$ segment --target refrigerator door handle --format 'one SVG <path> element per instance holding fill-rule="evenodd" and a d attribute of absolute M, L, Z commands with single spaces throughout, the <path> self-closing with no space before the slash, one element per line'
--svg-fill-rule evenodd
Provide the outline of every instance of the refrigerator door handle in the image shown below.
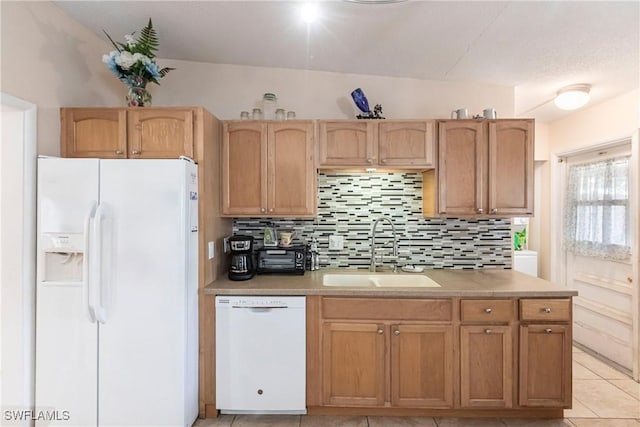
<path fill-rule="evenodd" d="M 90 238 L 91 222 L 95 215 L 97 206 L 97 201 L 92 201 L 88 212 L 84 220 L 84 241 L 83 272 L 83 287 L 85 290 L 87 298 L 87 306 L 90 319 L 92 323 L 96 323 L 96 312 L 94 302 L 94 297 L 93 282 L 90 275 L 90 264 L 93 258 L 91 249 L 92 239 Z"/>
<path fill-rule="evenodd" d="M 107 218 L 105 214 L 105 208 L 104 204 L 100 204 L 96 211 L 94 225 L 95 245 L 96 249 L 95 253 L 96 261 L 93 265 L 96 266 L 94 270 L 96 279 L 96 283 L 94 296 L 94 300 L 97 321 L 103 324 L 107 323 L 107 310 L 105 302 L 108 298 L 107 292 L 108 290 L 108 280 L 104 280 L 104 274 L 110 270 L 105 265 L 104 249 L 105 239 L 103 231 L 103 224 Z"/>

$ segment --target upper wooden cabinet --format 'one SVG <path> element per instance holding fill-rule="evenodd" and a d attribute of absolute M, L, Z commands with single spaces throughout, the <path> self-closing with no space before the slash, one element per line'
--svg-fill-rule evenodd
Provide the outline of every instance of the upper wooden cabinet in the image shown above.
<path fill-rule="evenodd" d="M 139 108 L 135 109 L 121 108 L 61 108 L 61 152 L 64 157 L 131 158 L 177 158 L 181 156 L 194 157 L 194 110 L 179 108 Z"/>
<path fill-rule="evenodd" d="M 382 121 L 368 120 L 340 120 L 336 121 L 319 121 L 318 165 L 320 168 L 379 167 L 421 169 L 434 168 L 434 132 L 435 122 L 431 120 L 386 120 Z"/>
<path fill-rule="evenodd" d="M 130 158 L 176 158 L 183 155 L 193 159 L 193 112 L 189 110 L 165 109 L 145 109 L 129 110 L 127 115 L 128 123 L 128 142 Z"/>
<path fill-rule="evenodd" d="M 533 214 L 534 137 L 534 121 L 529 119 L 517 120 L 508 119 L 487 121 L 463 120 L 439 121 L 437 188 L 437 215 L 464 216 L 529 216 Z M 426 188 L 433 183 L 425 176 Z"/>
<path fill-rule="evenodd" d="M 223 130 L 222 161 L 222 211 L 226 216 L 310 217 L 315 215 L 316 199 L 316 183 L 313 159 L 314 123 L 310 121 L 292 121 L 274 122 L 252 121 L 233 121 L 224 123 Z"/>
<path fill-rule="evenodd" d="M 377 164 L 377 148 L 375 131 L 377 126 L 373 121 L 365 120 L 351 121 L 345 120 L 343 121 L 319 121 L 318 162 L 319 167 L 328 166 L 342 167 L 347 166 L 365 166 Z"/>

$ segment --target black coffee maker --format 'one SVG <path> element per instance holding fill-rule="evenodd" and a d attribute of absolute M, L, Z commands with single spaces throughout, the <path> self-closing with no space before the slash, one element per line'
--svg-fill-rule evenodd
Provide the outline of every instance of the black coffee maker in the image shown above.
<path fill-rule="evenodd" d="M 228 276 L 230 280 L 239 281 L 251 279 L 256 273 L 253 245 L 254 238 L 250 236 L 229 236 L 230 254 L 230 266 Z"/>

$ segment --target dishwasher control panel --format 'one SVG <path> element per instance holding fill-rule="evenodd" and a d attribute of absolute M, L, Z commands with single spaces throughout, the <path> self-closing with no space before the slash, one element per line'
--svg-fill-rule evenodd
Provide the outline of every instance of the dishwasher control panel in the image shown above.
<path fill-rule="evenodd" d="M 305 297 L 291 297 L 269 296 L 231 296 L 227 297 L 223 296 L 218 296 L 215 303 L 216 307 L 254 308 L 305 308 Z"/>

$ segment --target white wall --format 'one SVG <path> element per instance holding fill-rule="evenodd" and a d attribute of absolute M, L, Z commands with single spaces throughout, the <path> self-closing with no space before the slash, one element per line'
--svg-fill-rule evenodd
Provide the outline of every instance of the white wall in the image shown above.
<path fill-rule="evenodd" d="M 111 106 L 124 105 L 125 91 L 122 84 L 109 72 L 101 61 L 102 54 L 111 50 L 110 46 L 49 1 L 1 1 L 0 47 L 2 68 L 1 87 L 3 92 L 23 99 L 38 106 L 38 152 L 42 154 L 59 155 L 59 107 L 64 106 Z"/>
<path fill-rule="evenodd" d="M 581 110 L 562 119 L 549 123 L 550 149 L 551 153 L 559 153 L 586 147 L 626 137 L 630 137 L 640 124 L 640 90 L 636 89 L 606 102 Z"/>
<path fill-rule="evenodd" d="M 161 86 L 150 85 L 154 106 L 203 106 L 221 119 L 239 118 L 240 110 L 250 110 L 260 102 L 263 92 L 274 92 L 278 96 L 279 106 L 288 110 L 295 110 L 299 118 L 354 118 L 357 111 L 349 93 L 358 86 L 363 89 L 371 105 L 381 102 L 386 118 L 449 117 L 451 109 L 466 107 L 474 115 L 489 107 L 496 108 L 500 117 L 512 117 L 514 110 L 514 92 L 513 87 L 461 82 L 447 82 L 285 69 L 242 66 L 159 59 L 159 65 L 177 67 L 161 81 Z M 38 106 L 38 153 L 55 155 L 59 154 L 59 106 L 125 106 L 126 87 L 112 75 L 101 61 L 102 54 L 111 50 L 111 46 L 74 20 L 51 2 L 16 2 L 3 0 L 1 24 L 2 88 L 4 92 L 32 102 Z"/>
<path fill-rule="evenodd" d="M 2 94 L 1 112 L 2 124 L 0 151 L 0 232 L 2 238 L 0 242 L 0 324 L 0 405 L 3 409 L 29 409 L 33 407 L 34 391 L 35 342 L 35 203 L 36 111 L 33 105 Z"/>
<path fill-rule="evenodd" d="M 495 107 L 500 117 L 512 117 L 514 109 L 514 92 L 513 87 L 463 82 L 448 82 L 300 70 L 203 63 L 162 59 L 158 59 L 158 65 L 176 67 L 161 82 L 161 86 L 150 85 L 154 105 L 202 105 L 220 119 L 238 119 L 242 110 L 249 111 L 260 104 L 263 93 L 272 92 L 278 96 L 278 107 L 296 111 L 297 118 L 320 119 L 337 119 L 354 118 L 358 111 L 349 95 L 355 88 L 361 87 L 367 97 L 371 108 L 378 103 L 382 104 L 385 118 L 449 118 L 451 110 L 464 107 L 469 109 L 470 114 L 480 114 L 484 108 Z"/>

